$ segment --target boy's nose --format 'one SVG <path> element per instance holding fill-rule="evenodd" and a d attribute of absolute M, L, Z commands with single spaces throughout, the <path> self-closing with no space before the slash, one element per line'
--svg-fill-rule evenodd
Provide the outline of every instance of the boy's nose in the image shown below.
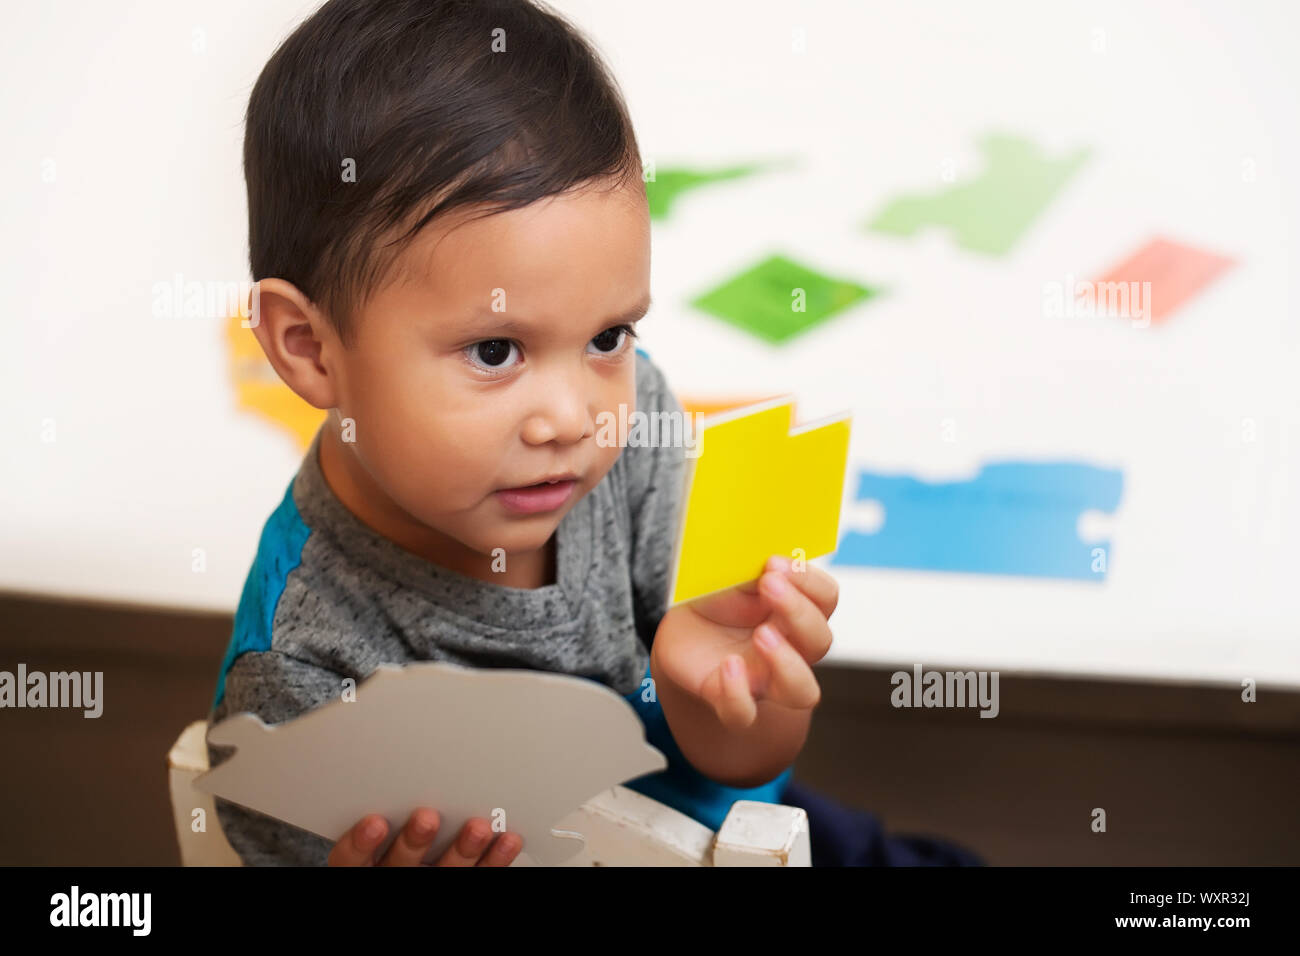
<path fill-rule="evenodd" d="M 575 385 L 551 386 L 541 397 L 539 410 L 531 417 L 525 430 L 525 439 L 532 443 L 539 444 L 554 441 L 569 445 L 580 441 L 592 427 L 586 392 Z"/>

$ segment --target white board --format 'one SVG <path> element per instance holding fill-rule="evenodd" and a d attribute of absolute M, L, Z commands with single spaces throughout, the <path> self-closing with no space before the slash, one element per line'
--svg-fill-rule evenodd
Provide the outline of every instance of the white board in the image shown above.
<path fill-rule="evenodd" d="M 653 232 L 653 310 L 640 327 L 643 343 L 681 395 L 794 393 L 807 418 L 852 407 L 851 463 L 878 471 L 957 481 L 995 458 L 1085 460 L 1124 470 L 1125 498 L 1107 524 L 1115 558 L 1104 588 L 1003 577 L 835 567 L 842 589 L 831 660 L 872 664 L 949 664 L 1056 673 L 1300 686 L 1300 553 L 1298 311 L 1293 283 L 1300 135 L 1294 120 L 1300 65 L 1290 48 L 1299 15 L 1291 3 L 998 4 L 750 3 L 739 17 L 732 6 L 665 0 L 649 19 L 637 3 L 557 2 L 604 50 L 629 99 L 644 156 L 660 168 L 784 161 L 785 167 L 692 193 Z M 24 5 L 11 10 L 0 74 L 15 93 L 0 106 L 15 147 L 0 154 L 8 194 L 0 257 L 7 311 L 0 372 L 5 454 L 0 457 L 0 588 L 232 612 L 266 518 L 281 498 L 301 454 L 283 432 L 235 408 L 221 321 L 153 318 L 154 283 L 247 279 L 241 120 L 251 85 L 276 44 L 315 4 L 241 1 L 182 8 L 159 0 L 131 5 Z M 966 253 L 941 232 L 904 240 L 860 228 L 889 198 L 974 174 L 979 135 L 1005 128 L 1052 149 L 1090 148 L 1092 157 L 1005 258 Z M 1240 264 L 1150 336 L 1119 324 L 1045 319 L 1044 285 L 1102 270 L 1157 233 L 1232 255 Z M 688 306 L 689 299 L 773 251 L 889 292 L 776 349 Z"/>

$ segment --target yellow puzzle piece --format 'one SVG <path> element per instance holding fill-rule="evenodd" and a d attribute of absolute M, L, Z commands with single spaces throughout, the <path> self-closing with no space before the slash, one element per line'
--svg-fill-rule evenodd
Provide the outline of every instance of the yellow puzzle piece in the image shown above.
<path fill-rule="evenodd" d="M 767 559 L 773 554 L 810 559 L 833 552 L 837 546 L 841 505 L 848 457 L 851 418 L 848 412 L 791 428 L 793 396 L 784 396 L 704 418 L 701 424 L 697 457 L 686 459 L 686 497 L 680 520 L 671 592 L 673 605 L 759 578 Z"/>

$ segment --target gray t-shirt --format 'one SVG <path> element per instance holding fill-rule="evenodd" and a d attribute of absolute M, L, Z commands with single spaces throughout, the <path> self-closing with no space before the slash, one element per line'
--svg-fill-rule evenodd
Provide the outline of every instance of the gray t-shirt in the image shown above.
<path fill-rule="evenodd" d="M 330 490 L 319 467 L 319 431 L 280 504 L 265 525 L 239 604 L 208 723 L 248 710 L 269 724 L 287 721 L 340 696 L 344 677 L 360 683 L 381 663 L 437 660 L 475 667 L 531 668 L 592 678 L 626 695 L 636 692 L 648 671 L 649 647 L 666 607 L 686 454 L 681 445 L 626 446 L 606 476 L 567 513 L 557 528 L 557 583 L 534 589 L 504 587 L 444 569 L 397 546 L 358 520 Z M 246 864 L 324 865 L 332 844 L 323 838 L 218 798 L 218 818 L 228 840 Z M 678 808 L 715 827 L 734 798 L 777 800 L 779 794 L 717 786 L 696 774 Z M 637 411 L 682 413 L 661 372 L 639 348 L 636 357 Z M 659 716 L 659 742 L 680 775 L 685 770 Z M 670 778 L 666 770 L 656 797 L 675 803 Z M 208 748 L 212 767 L 229 756 L 229 748 Z M 706 785 L 715 811 L 698 809 Z M 653 720 L 636 704 L 649 729 Z"/>

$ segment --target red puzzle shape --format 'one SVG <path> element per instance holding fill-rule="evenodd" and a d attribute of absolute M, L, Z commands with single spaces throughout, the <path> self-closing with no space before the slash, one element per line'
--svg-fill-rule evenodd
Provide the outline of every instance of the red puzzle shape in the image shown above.
<path fill-rule="evenodd" d="M 1166 239 L 1156 237 L 1096 281 L 1098 288 L 1104 283 L 1137 283 L 1150 282 L 1150 319 L 1153 324 L 1161 321 L 1194 296 L 1226 270 L 1236 264 L 1235 260 Z"/>

